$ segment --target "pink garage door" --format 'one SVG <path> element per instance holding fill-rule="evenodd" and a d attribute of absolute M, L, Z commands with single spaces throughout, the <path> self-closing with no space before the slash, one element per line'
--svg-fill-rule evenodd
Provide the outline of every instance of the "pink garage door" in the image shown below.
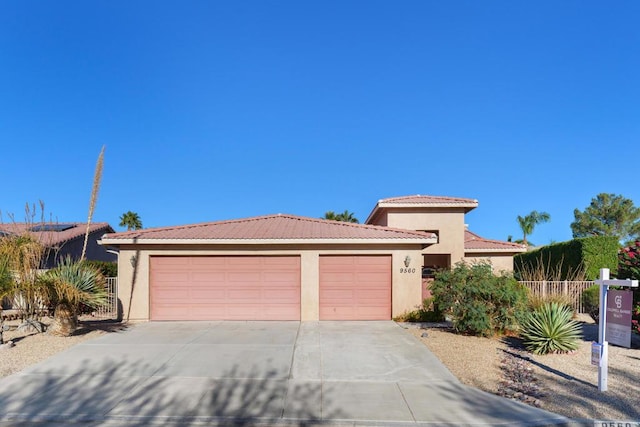
<path fill-rule="evenodd" d="M 199 257 L 150 257 L 150 320 L 300 320 L 300 257 L 259 257 L 242 256 L 234 257 L 203 256 Z"/>
<path fill-rule="evenodd" d="M 320 256 L 320 320 L 391 320 L 391 256 Z"/>

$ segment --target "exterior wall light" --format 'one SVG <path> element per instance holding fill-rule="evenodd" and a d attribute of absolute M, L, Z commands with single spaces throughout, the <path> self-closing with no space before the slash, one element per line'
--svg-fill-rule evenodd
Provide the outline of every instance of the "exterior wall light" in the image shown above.
<path fill-rule="evenodd" d="M 132 255 L 130 259 L 130 264 L 131 262 L 132 267 L 135 267 L 137 263 L 138 258 L 137 257 L 136 255 Z"/>
<path fill-rule="evenodd" d="M 410 266 L 411 258 L 411 257 L 407 255 L 404 260 L 404 263 L 405 267 L 409 267 Z"/>

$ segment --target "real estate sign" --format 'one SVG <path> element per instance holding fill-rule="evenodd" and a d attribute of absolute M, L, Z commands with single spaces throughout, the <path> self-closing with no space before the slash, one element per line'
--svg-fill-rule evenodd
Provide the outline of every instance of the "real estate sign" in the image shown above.
<path fill-rule="evenodd" d="M 610 290 L 608 293 L 606 315 L 606 339 L 609 343 L 628 348 L 630 348 L 631 338 L 631 334 L 632 304 L 633 300 L 632 291 L 624 290 Z"/>

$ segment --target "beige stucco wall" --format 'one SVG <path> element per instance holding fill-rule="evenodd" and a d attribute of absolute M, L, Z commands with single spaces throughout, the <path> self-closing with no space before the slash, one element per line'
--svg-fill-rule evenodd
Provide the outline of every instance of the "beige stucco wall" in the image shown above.
<path fill-rule="evenodd" d="M 513 272 L 513 254 L 505 254 L 476 253 L 472 254 L 467 254 L 464 261 L 470 263 L 482 261 L 487 261 L 491 262 L 493 271 L 497 273 L 503 271 L 509 272 Z"/>
<path fill-rule="evenodd" d="M 269 248 L 251 247 L 227 247 L 207 248 L 168 246 L 140 246 L 136 248 L 128 247 L 121 247 L 118 263 L 118 294 L 125 320 L 149 320 L 149 257 L 155 255 L 180 256 L 199 255 L 237 256 L 246 255 L 299 255 L 301 259 L 301 320 L 306 321 L 319 320 L 319 256 L 324 255 L 392 255 L 392 318 L 413 309 L 421 303 L 422 288 L 421 273 L 421 248 L 417 245 L 389 248 L 382 245 L 362 245 L 358 247 L 347 247 L 315 246 L 309 245 L 299 248 L 282 246 Z M 411 257 L 410 270 L 406 272 L 404 261 L 407 256 Z M 136 260 L 134 269 L 132 265 L 132 258 Z"/>
<path fill-rule="evenodd" d="M 452 266 L 464 258 L 464 252 L 465 212 L 463 208 L 457 209 L 450 208 L 446 210 L 432 208 L 430 212 L 426 212 L 418 210 L 399 209 L 397 210 L 389 209 L 386 216 L 386 221 L 389 227 L 413 230 L 418 230 L 433 231 L 438 233 L 438 243 L 430 246 L 425 249 L 422 253 L 429 254 L 450 254 Z"/>

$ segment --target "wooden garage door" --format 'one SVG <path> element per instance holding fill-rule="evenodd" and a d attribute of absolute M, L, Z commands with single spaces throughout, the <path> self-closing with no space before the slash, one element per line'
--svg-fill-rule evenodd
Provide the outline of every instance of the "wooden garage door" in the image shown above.
<path fill-rule="evenodd" d="M 320 256 L 320 310 L 319 314 L 321 320 L 386 320 L 391 319 L 391 256 Z"/>
<path fill-rule="evenodd" d="M 300 320 L 300 257 L 265 257 L 255 256 L 223 257 L 150 257 L 150 319 L 155 320 Z"/>

